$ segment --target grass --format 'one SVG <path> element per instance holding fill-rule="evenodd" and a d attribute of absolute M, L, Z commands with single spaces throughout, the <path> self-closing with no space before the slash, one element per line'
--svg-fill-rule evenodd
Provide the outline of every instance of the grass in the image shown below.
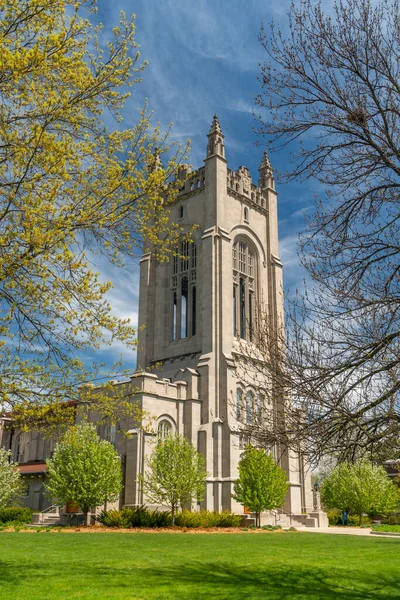
<path fill-rule="evenodd" d="M 0 533 L 0 599 L 23 600 L 75 599 L 100 600 L 192 600 L 219 599 L 318 600 L 341 599 L 345 600 L 400 599 L 400 541 L 396 539 L 300 533 L 259 533 L 246 532 L 237 534 L 97 533 L 68 534 L 64 533 Z"/>

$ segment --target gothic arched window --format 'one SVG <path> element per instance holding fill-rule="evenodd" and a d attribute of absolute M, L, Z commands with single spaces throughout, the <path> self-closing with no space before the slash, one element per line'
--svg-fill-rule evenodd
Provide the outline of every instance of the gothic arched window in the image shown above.
<path fill-rule="evenodd" d="M 168 420 L 164 419 L 163 420 L 159 422 L 157 430 L 158 439 L 161 441 L 165 440 L 167 436 L 171 434 L 172 432 L 172 425 Z"/>
<path fill-rule="evenodd" d="M 195 242 L 190 242 L 184 239 L 175 249 L 172 264 L 172 276 L 171 280 L 172 294 L 172 341 L 186 338 L 190 335 L 196 335 L 196 303 L 197 299 L 196 294 L 196 283 L 197 251 Z"/>
<path fill-rule="evenodd" d="M 253 334 L 255 303 L 255 291 L 256 287 L 255 274 L 256 269 L 255 258 L 255 254 L 252 248 L 243 240 L 234 241 L 233 248 L 233 330 L 234 336 L 252 341 Z"/>

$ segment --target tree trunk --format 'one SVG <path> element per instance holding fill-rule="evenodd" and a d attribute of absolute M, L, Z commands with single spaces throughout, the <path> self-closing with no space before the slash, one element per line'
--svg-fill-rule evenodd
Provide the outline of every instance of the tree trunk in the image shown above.
<path fill-rule="evenodd" d="M 89 511 L 84 509 L 81 510 L 83 510 L 84 518 L 84 525 L 85 527 L 88 526 L 88 515 Z"/>
<path fill-rule="evenodd" d="M 359 520 L 359 526 L 363 525 L 362 524 L 363 515 L 361 514 L 360 513 Z"/>
<path fill-rule="evenodd" d="M 172 507 L 171 508 L 172 525 L 173 528 L 175 525 L 175 506 L 174 506 Z"/>
<path fill-rule="evenodd" d="M 260 512 L 256 512 L 255 515 L 256 513 L 256 527 L 260 527 Z"/>

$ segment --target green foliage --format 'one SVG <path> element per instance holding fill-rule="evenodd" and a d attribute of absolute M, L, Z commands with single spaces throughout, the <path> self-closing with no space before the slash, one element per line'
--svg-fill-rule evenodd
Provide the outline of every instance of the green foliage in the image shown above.
<path fill-rule="evenodd" d="M 341 520 L 341 511 L 337 509 L 331 509 L 326 511 L 326 512 L 328 519 L 330 525 L 336 525 L 340 524 Z"/>
<path fill-rule="evenodd" d="M 119 455 L 110 443 L 100 439 L 93 424 L 83 423 L 69 429 L 57 445 L 52 458 L 47 461 L 48 472 L 45 485 L 49 495 L 61 504 L 73 502 L 80 506 L 86 518 L 87 514 L 92 507 L 108 502 L 116 500 L 122 488 L 122 473 Z"/>
<path fill-rule="evenodd" d="M 151 457 L 147 462 L 148 468 L 144 475 L 140 476 L 140 484 L 149 501 L 162 504 L 170 508 L 172 517 L 172 525 L 174 525 L 176 511 L 179 506 L 182 510 L 187 505 L 191 505 L 194 501 L 199 502 L 203 498 L 205 490 L 205 480 L 207 475 L 204 457 L 200 454 L 186 437 L 178 435 L 168 435 L 165 439 L 159 441 Z"/>
<path fill-rule="evenodd" d="M 273 530 L 272 529 L 272 525 L 264 525 L 263 527 L 262 525 L 262 530 L 269 531 Z"/>
<path fill-rule="evenodd" d="M 321 489 L 321 499 L 324 506 L 329 509 L 345 510 L 359 517 L 359 524 L 362 523 L 363 512 L 370 516 L 389 513 L 397 507 L 399 502 L 399 492 L 397 486 L 388 478 L 384 468 L 364 460 L 351 464 L 343 463 L 336 466 L 325 481 Z"/>
<path fill-rule="evenodd" d="M 288 531 L 292 531 L 296 532 L 298 530 L 294 527 L 292 526 L 290 527 L 289 527 Z"/>
<path fill-rule="evenodd" d="M 242 530 L 241 531 L 245 532 L 249 531 L 249 529 L 245 527 L 244 527 L 240 529 Z"/>
<path fill-rule="evenodd" d="M 0 523 L 7 523 L 11 522 L 16 523 L 29 523 L 33 512 L 30 508 L 18 507 L 2 507 L 0 510 Z"/>
<path fill-rule="evenodd" d="M 17 499 L 20 495 L 21 491 L 21 484 L 22 482 L 20 472 L 16 468 L 16 463 L 10 461 L 11 451 L 1 448 L 0 449 L 0 507 L 6 506 Z"/>
<path fill-rule="evenodd" d="M 119 511 L 115 510 L 103 511 L 96 519 L 106 527 L 129 528 L 155 528 L 170 527 L 172 524 L 172 516 L 170 512 L 157 510 L 153 511 L 149 510 L 144 506 L 124 509 Z M 175 522 L 176 526 L 184 528 L 211 528 L 218 527 L 222 528 L 233 527 L 239 527 L 242 519 L 241 515 L 235 515 L 229 511 L 224 511 L 220 513 L 204 510 L 197 512 L 193 512 L 185 510 L 176 515 Z"/>
<path fill-rule="evenodd" d="M 192 512 L 185 509 L 183 512 L 176 515 L 176 525 L 189 528 L 202 528 L 225 527 L 239 527 L 242 520 L 242 515 L 235 515 L 229 511 L 224 511 L 220 513 L 213 511 L 202 510 L 198 512 Z"/>
<path fill-rule="evenodd" d="M 92 22 L 92 13 L 96 11 L 96 0 L 2 0 L 0 10 L 1 102 L 0 159 L 1 280 L 0 349 L 1 374 L 0 406 L 19 407 L 21 420 L 38 424 L 37 412 L 50 407 L 53 419 L 67 398 L 77 398 L 77 385 L 104 376 L 95 366 L 89 369 L 77 355 L 81 351 L 97 349 L 118 340 L 131 349 L 137 345 L 136 333 L 129 320 L 114 315 L 106 296 L 113 283 L 102 279 L 93 267 L 90 252 L 99 253 L 121 267 L 125 256 L 137 256 L 139 244 L 151 249 L 156 257 L 163 261 L 171 255 L 182 232 L 181 225 L 172 223 L 168 206 L 175 196 L 177 184 L 172 181 L 183 156 L 178 147 L 173 147 L 157 125 L 152 126 L 145 106 L 131 122 L 135 110 L 130 109 L 130 127 L 121 123 L 129 86 L 139 83 L 145 63 L 140 61 L 133 19 L 121 14 L 120 23 L 106 33 Z M 91 405 L 103 409 L 103 414 L 116 416 L 111 400 L 98 402 L 99 395 L 93 395 Z M 119 402 L 127 412 L 132 403 Z"/>
<path fill-rule="evenodd" d="M 130 508 L 126 507 L 121 510 L 117 510 L 103 511 L 96 519 L 106 527 L 129 528 L 158 528 L 171 526 L 172 519 L 170 513 L 166 511 L 150 511 L 144 506 Z"/>
<path fill-rule="evenodd" d="M 400 525 L 400 514 L 396 513 L 394 514 L 388 515 L 387 517 L 383 518 L 383 522 L 384 524 L 393 525 Z"/>
<path fill-rule="evenodd" d="M 233 498 L 256 513 L 257 521 L 259 521 L 259 514 L 264 511 L 274 509 L 283 505 L 288 488 L 287 477 L 286 473 L 277 465 L 271 455 L 266 453 L 264 449 L 258 449 L 248 445 L 245 450 L 238 465 L 239 473 L 239 479 L 235 482 Z"/>
<path fill-rule="evenodd" d="M 377 524 L 376 525 L 372 525 L 372 530 L 375 531 L 387 532 L 400 533 L 400 525 L 396 525 L 380 524 L 382 525 Z"/>

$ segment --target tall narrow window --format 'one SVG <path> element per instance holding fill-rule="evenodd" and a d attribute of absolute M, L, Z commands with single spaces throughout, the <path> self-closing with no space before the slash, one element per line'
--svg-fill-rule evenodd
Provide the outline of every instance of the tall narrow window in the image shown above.
<path fill-rule="evenodd" d="M 238 335 L 243 339 L 253 340 L 253 333 L 255 313 L 255 303 L 256 281 L 255 282 L 256 268 L 255 255 L 250 246 L 241 240 L 234 243 L 232 251 L 233 273 L 233 332 L 235 336 Z"/>
<path fill-rule="evenodd" d="M 188 335 L 188 278 L 183 276 L 181 284 L 181 338 L 186 338 Z"/>
<path fill-rule="evenodd" d="M 241 419 L 242 403 L 242 390 L 238 389 L 237 389 L 236 394 L 236 419 L 239 420 Z"/>
<path fill-rule="evenodd" d="M 197 256 L 196 244 L 193 242 L 191 245 L 191 267 L 192 269 L 196 268 Z"/>
<path fill-rule="evenodd" d="M 246 323 L 245 288 L 245 282 L 243 278 L 240 278 L 239 291 L 240 313 L 240 336 L 242 339 L 246 339 Z"/>
<path fill-rule="evenodd" d="M 249 291 L 248 300 L 248 319 L 249 339 L 251 341 L 253 341 L 253 295 L 251 291 Z"/>
<path fill-rule="evenodd" d="M 196 334 L 197 289 L 196 282 L 197 252 L 196 243 L 182 240 L 176 248 L 176 253 L 173 257 L 172 267 L 171 288 L 173 290 L 172 341 L 185 338 Z"/>
<path fill-rule="evenodd" d="M 173 294 L 173 328 L 172 339 L 176 341 L 177 335 L 177 294 L 175 291 Z"/>
<path fill-rule="evenodd" d="M 237 286 L 233 284 L 233 334 L 236 338 L 238 332 L 237 331 L 237 297 L 236 299 L 237 293 Z"/>
<path fill-rule="evenodd" d="M 264 404 L 264 396 L 261 394 L 258 395 L 257 410 L 257 415 L 259 419 L 260 417 L 261 419 L 263 410 Z"/>
<path fill-rule="evenodd" d="M 194 285 L 192 288 L 192 335 L 196 335 L 196 288 Z"/>
<path fill-rule="evenodd" d="M 249 424 L 252 422 L 253 410 L 253 395 L 251 392 L 247 392 L 246 395 L 246 423 Z"/>
<path fill-rule="evenodd" d="M 184 272 L 188 270 L 189 260 L 189 242 L 184 240 L 181 244 L 181 272 Z"/>

